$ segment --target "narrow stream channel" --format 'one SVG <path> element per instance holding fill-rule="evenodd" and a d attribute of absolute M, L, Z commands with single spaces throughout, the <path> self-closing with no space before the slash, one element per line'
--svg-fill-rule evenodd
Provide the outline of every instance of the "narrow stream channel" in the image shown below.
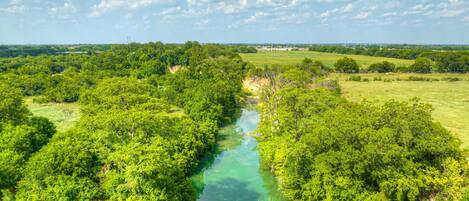
<path fill-rule="evenodd" d="M 205 160 L 200 172 L 192 177 L 192 181 L 194 186 L 198 192 L 198 200 L 205 201 L 259 201 L 282 200 L 279 194 L 273 177 L 267 172 L 260 169 L 260 160 L 257 148 L 257 140 L 248 134 L 255 130 L 259 121 L 259 112 L 252 110 L 242 110 L 241 116 L 234 125 L 228 126 L 221 130 L 217 144 L 217 150 L 214 156 Z"/>

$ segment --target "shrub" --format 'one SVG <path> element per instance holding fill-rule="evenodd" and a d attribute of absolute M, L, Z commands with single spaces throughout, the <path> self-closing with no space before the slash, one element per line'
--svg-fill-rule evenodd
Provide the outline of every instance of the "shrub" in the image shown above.
<path fill-rule="evenodd" d="M 409 68 L 409 72 L 422 73 L 431 73 L 432 71 L 432 64 L 430 59 L 422 57 L 420 57 L 416 59 L 414 64 L 412 64 Z"/>
<path fill-rule="evenodd" d="M 450 82 L 462 81 L 462 79 L 457 77 L 444 77 L 446 78 L 442 78 L 442 80 Z"/>
<path fill-rule="evenodd" d="M 351 81 L 361 81 L 361 76 L 355 75 L 353 75 L 349 77 L 348 80 Z"/>
<path fill-rule="evenodd" d="M 338 60 L 334 65 L 335 69 L 337 72 L 350 73 L 358 73 L 359 71 L 359 67 L 357 63 L 354 59 L 348 57 L 344 57 L 344 58 Z"/>
<path fill-rule="evenodd" d="M 368 67 L 368 71 L 373 72 L 384 73 L 391 72 L 395 72 L 396 70 L 395 64 L 385 61 L 382 62 L 373 64 Z"/>

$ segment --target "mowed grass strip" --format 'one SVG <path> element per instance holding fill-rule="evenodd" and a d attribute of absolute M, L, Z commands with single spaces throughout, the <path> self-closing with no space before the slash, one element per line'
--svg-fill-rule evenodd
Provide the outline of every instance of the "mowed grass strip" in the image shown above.
<path fill-rule="evenodd" d="M 417 96 L 423 102 L 432 105 L 434 109 L 433 114 L 434 120 L 441 123 L 445 127 L 457 136 L 462 142 L 462 148 L 469 149 L 469 81 L 458 81 L 454 82 L 442 81 L 436 81 L 432 82 L 426 81 L 394 81 L 390 82 L 376 81 L 362 82 L 348 81 L 344 78 L 348 76 L 339 76 L 340 83 L 344 96 L 350 100 L 355 101 L 360 101 L 365 99 L 370 100 L 391 100 L 406 101 Z M 436 78 L 451 77 L 468 77 L 468 75 L 441 74 L 437 75 L 431 75 Z M 360 75 L 364 77 L 371 77 L 371 75 Z M 391 76 L 405 76 L 403 75 L 388 75 Z M 430 76 L 428 75 L 413 75 L 416 76 Z M 387 75 L 381 75 L 383 78 Z"/>
<path fill-rule="evenodd" d="M 80 119 L 81 114 L 80 113 L 80 108 L 78 103 L 43 103 L 45 104 L 38 103 L 34 103 L 32 97 L 25 98 L 25 103 L 27 104 L 28 108 L 35 116 L 39 116 L 47 118 L 54 123 L 57 127 L 57 131 L 65 131 L 70 128 L 74 126 L 76 122 Z"/>
<path fill-rule="evenodd" d="M 342 54 L 328 53 L 309 51 L 259 51 L 258 53 L 240 54 L 243 60 L 250 62 L 255 65 L 260 67 L 266 65 L 278 64 L 281 65 L 293 65 L 301 62 L 305 58 L 309 58 L 313 60 L 318 60 L 322 62 L 329 67 L 333 67 L 334 63 L 339 59 L 344 57 L 348 57 L 352 58 L 357 61 L 361 68 L 367 68 L 370 64 L 386 61 L 393 63 L 397 66 L 408 66 L 413 64 L 414 60 L 409 60 L 389 58 L 357 55 L 346 55 Z"/>

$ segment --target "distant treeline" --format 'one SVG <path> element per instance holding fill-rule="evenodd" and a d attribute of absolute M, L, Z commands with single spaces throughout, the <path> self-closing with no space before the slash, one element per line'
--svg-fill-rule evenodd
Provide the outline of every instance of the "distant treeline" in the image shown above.
<path fill-rule="evenodd" d="M 308 49 L 311 51 L 327 52 L 331 53 L 348 54 L 385 57 L 404 59 L 416 59 L 420 61 L 415 62 L 423 65 L 414 65 L 407 67 L 400 67 L 400 69 L 393 68 L 388 68 L 388 72 L 395 71 L 393 69 L 403 72 L 407 72 L 428 73 L 432 72 L 451 73 L 465 73 L 469 72 L 469 51 L 457 51 L 435 50 L 426 48 L 425 46 L 412 49 L 401 47 L 402 49 L 394 49 L 400 46 L 383 48 L 378 46 L 358 47 L 353 47 L 325 45 L 319 45 L 317 46 L 313 46 Z M 444 46 L 439 49 L 459 49 L 463 49 L 467 46 Z M 375 71 L 375 66 L 371 66 L 371 71 Z M 423 60 L 425 59 L 431 59 L 429 60 Z"/>
<path fill-rule="evenodd" d="M 75 53 L 86 54 L 90 54 L 110 50 L 112 47 L 121 46 L 124 44 L 87 44 L 83 45 L 82 44 L 78 45 L 0 45 L 0 57 L 5 57 L 30 56 L 49 55 L 70 54 Z M 231 45 L 225 47 L 232 50 L 237 53 L 258 53 L 255 47 L 244 45 Z M 211 43 L 207 45 L 212 45 Z"/>
<path fill-rule="evenodd" d="M 28 56 L 51 55 L 63 54 L 74 53 L 88 53 L 104 51 L 109 50 L 112 45 L 0 45 L 0 57 L 7 57 Z"/>

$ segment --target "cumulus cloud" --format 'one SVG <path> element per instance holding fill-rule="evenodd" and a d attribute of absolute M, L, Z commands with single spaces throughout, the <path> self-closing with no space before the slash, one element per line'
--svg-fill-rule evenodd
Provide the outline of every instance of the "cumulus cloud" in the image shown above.
<path fill-rule="evenodd" d="M 342 8 L 342 13 L 346 13 L 354 11 L 353 10 L 353 5 L 350 3 L 346 5 Z"/>
<path fill-rule="evenodd" d="M 99 16 L 108 11 L 114 9 L 120 8 L 133 9 L 137 9 L 142 8 L 158 3 L 163 3 L 167 1 L 165 0 L 101 0 L 99 4 L 97 4 L 93 5 L 90 13 L 89 16 L 95 17 Z"/>
<path fill-rule="evenodd" d="M 434 4 L 430 3 L 428 4 L 418 4 L 410 8 L 403 13 L 403 15 L 410 15 L 423 13 L 434 7 Z"/>
<path fill-rule="evenodd" d="M 0 11 L 11 14 L 20 14 L 25 12 L 26 10 L 26 6 L 25 6 L 23 1 L 21 0 L 11 0 L 7 5 L 5 8 L 0 8 Z"/>
<path fill-rule="evenodd" d="M 269 14 L 264 12 L 259 11 L 252 15 L 248 17 L 230 25 L 227 27 L 232 28 L 239 27 L 239 26 L 251 24 L 256 22 L 261 18 L 267 16 L 269 16 Z"/>
<path fill-rule="evenodd" d="M 77 12 L 77 9 L 73 3 L 69 1 L 65 2 L 64 3 L 64 4 L 60 6 L 50 8 L 49 10 L 49 14 L 56 17 L 66 19 Z"/>
<path fill-rule="evenodd" d="M 436 13 L 436 16 L 443 17 L 453 17 L 458 16 L 465 12 L 465 10 L 463 9 L 455 10 L 449 9 L 446 9 L 442 10 Z"/>
<path fill-rule="evenodd" d="M 332 16 L 332 15 L 337 13 L 339 14 L 343 14 L 352 12 L 354 9 L 354 7 L 352 3 L 348 3 L 350 4 L 347 4 L 342 7 L 336 8 L 329 10 L 323 11 L 325 12 L 320 13 L 319 17 L 325 19 Z"/>
<path fill-rule="evenodd" d="M 372 13 L 372 12 L 367 11 L 365 12 L 361 12 L 351 18 L 355 19 L 365 19 L 369 17 Z"/>
<path fill-rule="evenodd" d="M 247 4 L 247 0 L 239 0 L 239 2 L 235 3 L 228 3 L 224 1 L 219 2 L 214 6 L 215 10 L 221 11 L 224 13 L 229 14 L 236 13 L 246 8 Z"/>
<path fill-rule="evenodd" d="M 387 12 L 382 15 L 384 17 L 396 16 L 398 14 L 395 12 Z"/>

